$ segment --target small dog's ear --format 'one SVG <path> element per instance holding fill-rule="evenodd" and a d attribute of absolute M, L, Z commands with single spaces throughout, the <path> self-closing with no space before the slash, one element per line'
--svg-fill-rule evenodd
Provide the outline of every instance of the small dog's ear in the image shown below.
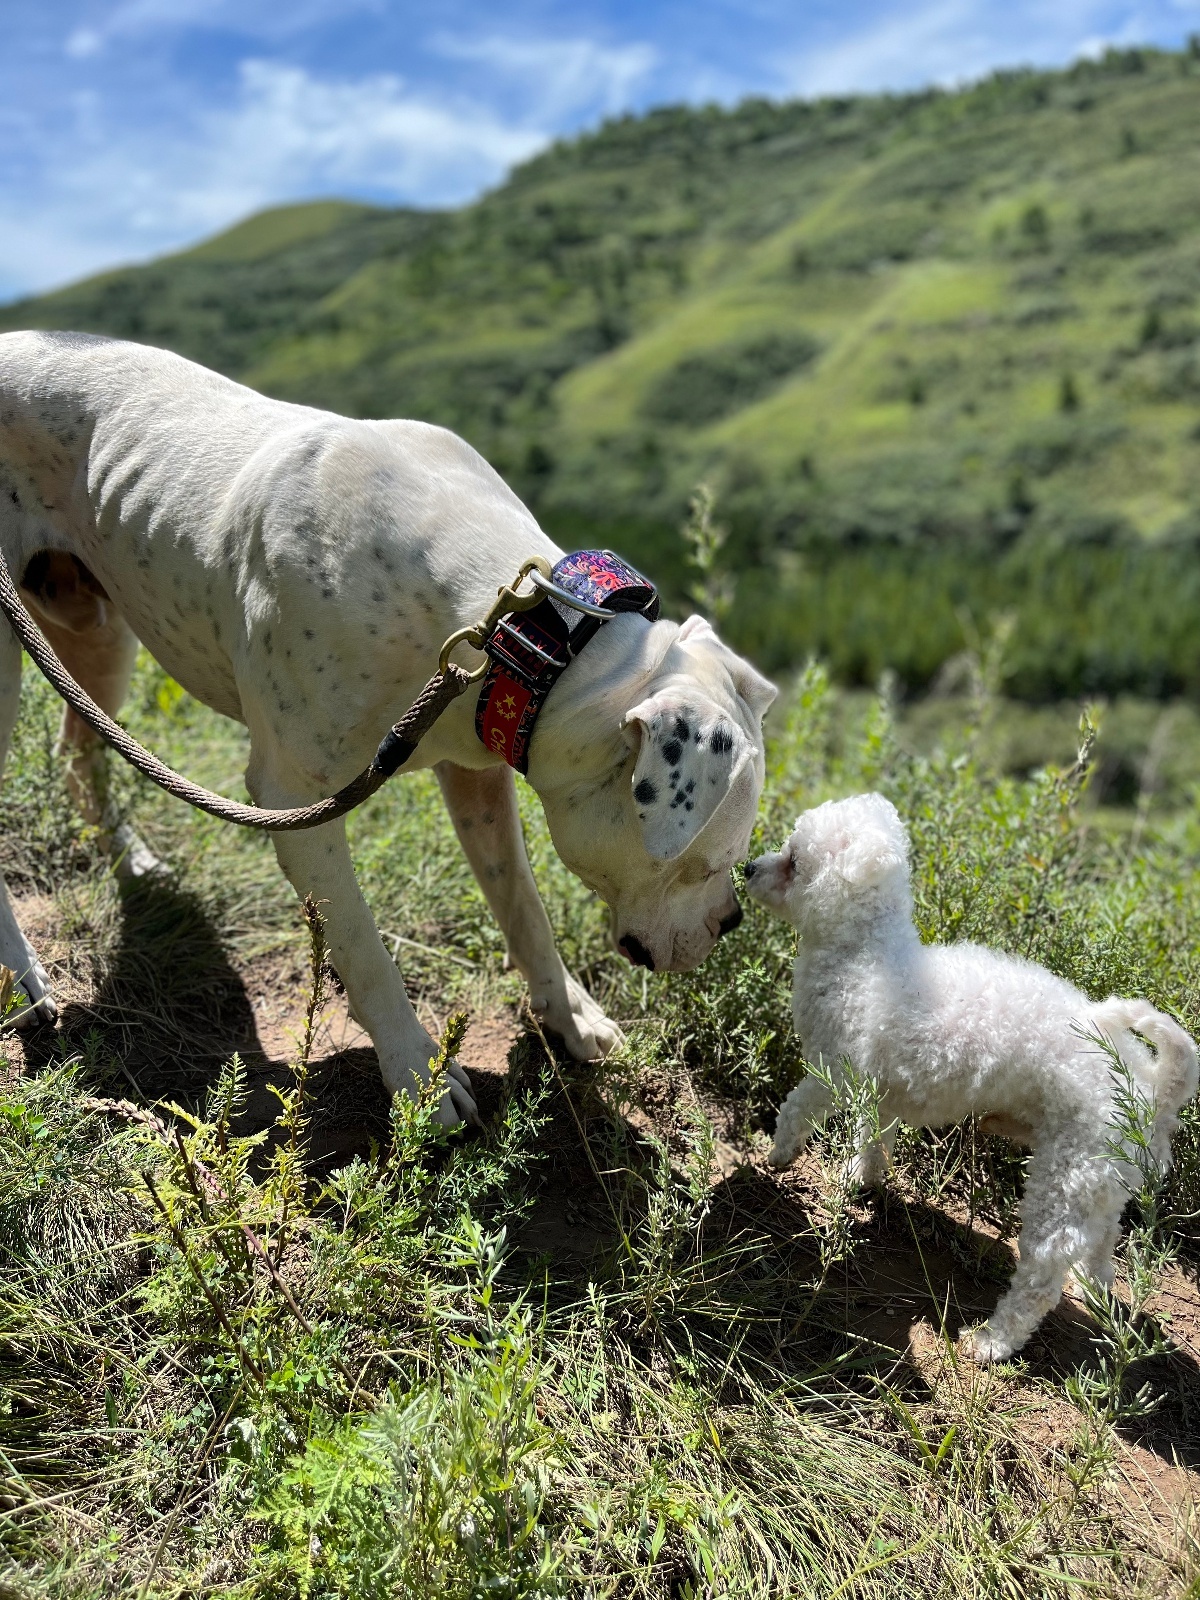
<path fill-rule="evenodd" d="M 856 835 L 836 858 L 837 870 L 844 880 L 855 887 L 872 888 L 883 882 L 889 875 L 906 866 L 906 858 L 895 850 L 890 842 L 883 835 L 868 833 Z"/>
<path fill-rule="evenodd" d="M 682 854 L 728 798 L 748 783 L 753 790 L 755 749 L 742 730 L 712 703 L 684 702 L 669 693 L 650 698 L 632 709 L 623 721 L 624 737 L 637 754 L 632 779 L 633 800 L 646 849 L 654 858 L 670 862 Z"/>

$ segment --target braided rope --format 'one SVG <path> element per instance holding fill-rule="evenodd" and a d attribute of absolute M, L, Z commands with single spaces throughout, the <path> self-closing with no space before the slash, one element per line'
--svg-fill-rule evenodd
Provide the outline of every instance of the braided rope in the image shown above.
<path fill-rule="evenodd" d="M 238 803 L 185 779 L 147 750 L 93 701 L 66 669 L 22 603 L 7 566 L 0 553 L 0 607 L 27 653 L 63 700 L 128 763 L 168 793 L 209 814 L 234 824 L 273 832 L 309 829 L 340 817 L 362 804 L 411 756 L 419 742 L 454 699 L 461 695 L 472 682 L 471 676 L 452 662 L 429 679 L 407 712 L 385 736 L 371 764 L 333 796 L 304 807 L 274 810 Z"/>

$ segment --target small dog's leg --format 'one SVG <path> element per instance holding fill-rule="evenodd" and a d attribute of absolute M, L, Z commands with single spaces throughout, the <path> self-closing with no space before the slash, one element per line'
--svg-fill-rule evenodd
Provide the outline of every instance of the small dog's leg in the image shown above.
<path fill-rule="evenodd" d="M 566 970 L 558 954 L 549 920 L 537 891 L 525 848 L 512 770 L 506 766 L 475 771 L 443 761 L 435 769 L 461 845 L 507 942 L 509 956 L 529 985 L 531 1007 L 545 1028 L 559 1037 L 576 1060 L 593 1060 L 608 1054 L 622 1039 L 620 1031 Z"/>
<path fill-rule="evenodd" d="M 981 1364 L 1006 1359 L 1022 1348 L 1047 1314 L 1059 1303 L 1070 1266 L 1070 1256 L 1064 1253 L 1044 1260 L 1028 1261 L 1022 1256 L 1008 1290 L 987 1322 L 972 1331 L 968 1346 L 969 1354 Z M 1023 1233 L 1022 1246 L 1027 1244 Z"/>
<path fill-rule="evenodd" d="M 4 879 L 0 875 L 0 963 L 15 974 L 19 1009 L 10 1015 L 6 1026 L 23 1028 L 56 1021 L 57 1007 L 51 995 L 49 978 L 19 926 L 12 908 Z M 21 649 L 16 637 L 6 623 L 0 621 L 0 780 L 19 709 L 21 674 Z"/>
<path fill-rule="evenodd" d="M 899 1120 L 894 1118 L 885 1124 L 884 1103 L 880 1105 L 881 1130 L 877 1138 L 872 1138 L 873 1126 L 872 1122 L 863 1122 L 858 1131 L 857 1153 L 849 1174 L 852 1187 L 866 1189 L 876 1188 L 886 1175 L 891 1163 L 891 1155 L 899 1129 Z"/>
<path fill-rule="evenodd" d="M 1075 1162 L 1064 1152 L 1065 1138 L 1039 1145 L 1030 1164 L 1022 1207 L 1023 1223 L 1018 1245 L 1020 1258 L 1009 1287 L 987 1322 L 972 1332 L 968 1344 L 969 1353 L 980 1363 L 1002 1360 L 1020 1350 L 1044 1318 L 1061 1300 L 1071 1265 L 1082 1254 L 1089 1220 L 1102 1196 L 1098 1192 L 1096 1171 L 1078 1165 L 1080 1145 L 1089 1142 L 1083 1137 L 1069 1141 Z"/>
<path fill-rule="evenodd" d="M 1114 1255 L 1120 1235 L 1121 1217 L 1128 1195 L 1114 1178 L 1111 1194 L 1095 1206 L 1087 1224 L 1089 1237 L 1086 1249 L 1074 1266 L 1075 1270 L 1110 1289 L 1115 1279 Z M 1083 1298 L 1078 1284 L 1073 1284 L 1077 1297 Z"/>
<path fill-rule="evenodd" d="M 162 872 L 162 865 L 127 822 L 120 820 L 108 786 L 108 751 L 102 739 L 70 709 L 64 706 L 58 748 L 66 763 L 66 783 L 84 820 L 98 830 L 111 857 L 115 876 L 125 880 Z M 138 640 L 117 612 L 108 604 L 103 623 L 81 632 L 65 628 L 46 616 L 39 616 L 40 627 L 68 670 L 102 709 L 115 718 L 125 700 L 137 653 Z"/>
<path fill-rule="evenodd" d="M 832 1106 L 832 1097 L 826 1085 L 812 1076 L 806 1076 L 788 1095 L 779 1112 L 773 1145 L 769 1155 L 771 1164 L 781 1168 L 790 1164 L 802 1150 L 815 1128 L 823 1124 Z"/>

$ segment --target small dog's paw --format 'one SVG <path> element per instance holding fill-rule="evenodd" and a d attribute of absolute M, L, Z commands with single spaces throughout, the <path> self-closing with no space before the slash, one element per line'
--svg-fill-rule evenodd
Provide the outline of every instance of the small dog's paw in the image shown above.
<path fill-rule="evenodd" d="M 1013 1354 L 1013 1346 L 1011 1342 L 996 1334 L 987 1322 L 963 1335 L 962 1347 L 965 1354 L 979 1365 L 987 1365 L 993 1362 L 1005 1360 Z"/>
<path fill-rule="evenodd" d="M 882 1151 L 872 1149 L 859 1152 L 849 1166 L 847 1177 L 851 1191 L 871 1190 L 879 1186 L 886 1176 L 889 1164 L 887 1157 Z"/>
<path fill-rule="evenodd" d="M 561 1039 L 567 1051 L 576 1061 L 591 1061 L 603 1058 L 625 1041 L 619 1026 L 610 1020 L 582 986 L 568 974 L 564 974 L 565 983 L 560 991 L 531 996 L 530 1008 L 543 1029 Z"/>

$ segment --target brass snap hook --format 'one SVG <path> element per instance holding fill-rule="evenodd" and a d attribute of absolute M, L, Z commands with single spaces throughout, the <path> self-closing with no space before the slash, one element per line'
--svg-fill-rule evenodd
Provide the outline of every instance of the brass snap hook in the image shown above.
<path fill-rule="evenodd" d="M 536 586 L 527 593 L 517 593 L 517 587 L 531 572 L 537 572 L 546 580 L 550 579 L 552 568 L 550 562 L 544 557 L 536 556 L 524 561 L 512 585 L 502 585 L 497 592 L 497 598 L 484 619 L 478 623 L 458 630 L 444 642 L 439 657 L 439 668 L 442 673 L 446 672 L 450 663 L 450 654 L 458 644 L 465 643 L 478 652 L 482 650 L 498 621 L 507 613 L 530 610 L 542 601 L 544 593 Z M 479 681 L 487 674 L 489 664 L 486 659 L 479 667 L 470 672 L 467 681 Z"/>

